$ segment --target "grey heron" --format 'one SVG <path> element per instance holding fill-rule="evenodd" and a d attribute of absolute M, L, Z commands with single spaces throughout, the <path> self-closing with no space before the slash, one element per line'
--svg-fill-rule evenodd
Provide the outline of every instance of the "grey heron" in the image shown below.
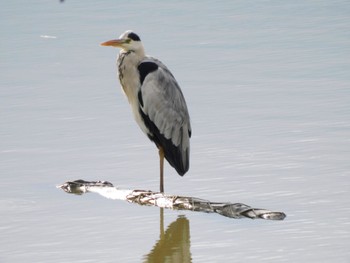
<path fill-rule="evenodd" d="M 160 192 L 164 192 L 164 157 L 174 169 L 182 176 L 189 170 L 189 163 L 191 128 L 189 115 L 184 96 L 175 78 L 166 66 L 160 61 L 150 56 L 146 55 L 139 36 L 130 30 L 128 30 L 121 35 L 118 39 L 107 41 L 100 44 L 103 46 L 109 46 L 121 48 L 117 61 L 119 80 L 123 91 L 127 98 L 132 110 L 135 120 L 141 129 L 158 148 L 160 163 Z"/>

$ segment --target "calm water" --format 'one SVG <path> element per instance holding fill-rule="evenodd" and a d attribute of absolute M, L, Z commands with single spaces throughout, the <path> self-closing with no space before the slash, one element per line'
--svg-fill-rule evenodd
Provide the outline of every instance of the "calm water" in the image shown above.
<path fill-rule="evenodd" d="M 1 45 L 0 60 L 0 163 L 1 181 L 0 204 L 0 262 L 164 262 L 313 262 L 350 262 L 350 257 L 350 32 L 350 5 L 348 1 L 230 1 L 191 3 L 184 1 L 171 4 L 160 1 L 127 2 L 117 1 L 14 1 L 3 1 L 0 10 Z M 192 118 L 191 165 L 189 173 L 181 179 L 167 164 L 166 169 L 166 193 L 188 195 L 215 201 L 243 202 L 249 205 L 284 212 L 288 215 L 285 221 L 235 220 L 216 215 L 166 210 L 161 214 L 159 208 L 138 206 L 121 201 L 112 201 L 93 194 L 81 196 L 68 195 L 54 187 L 68 180 L 107 180 L 124 188 L 158 190 L 158 157 L 156 149 L 141 132 L 134 122 L 128 105 L 120 90 L 115 67 L 116 50 L 99 47 L 99 43 L 117 37 L 127 29 L 133 29 L 141 36 L 147 52 L 161 59 L 171 69 L 183 89 Z"/>

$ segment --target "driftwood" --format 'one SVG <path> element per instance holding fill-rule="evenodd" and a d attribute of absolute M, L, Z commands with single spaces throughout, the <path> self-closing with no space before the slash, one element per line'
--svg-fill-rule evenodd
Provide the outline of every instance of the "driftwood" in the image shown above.
<path fill-rule="evenodd" d="M 105 181 L 91 181 L 78 180 L 74 181 L 69 181 L 57 186 L 66 192 L 69 193 L 81 195 L 88 192 L 97 193 L 107 198 L 117 200 L 123 200 L 141 205 L 154 206 L 171 209 L 196 211 L 208 213 L 217 213 L 223 216 L 236 219 L 241 218 L 276 220 L 282 220 L 287 216 L 282 212 L 273 212 L 265 209 L 253 208 L 247 205 L 240 203 L 218 202 L 210 202 L 210 201 L 193 197 L 189 197 L 169 195 L 163 193 L 144 190 L 131 190 L 115 188 L 112 183 Z"/>

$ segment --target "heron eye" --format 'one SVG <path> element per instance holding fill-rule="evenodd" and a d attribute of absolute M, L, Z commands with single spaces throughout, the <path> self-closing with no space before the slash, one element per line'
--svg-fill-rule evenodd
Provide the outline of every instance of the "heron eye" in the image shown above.
<path fill-rule="evenodd" d="M 126 38 L 125 43 L 129 44 L 131 41 L 131 39 L 127 39 Z"/>

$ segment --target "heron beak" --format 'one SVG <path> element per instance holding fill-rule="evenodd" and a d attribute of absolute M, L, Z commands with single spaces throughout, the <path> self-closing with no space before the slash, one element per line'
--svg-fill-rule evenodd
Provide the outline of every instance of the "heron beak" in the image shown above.
<path fill-rule="evenodd" d="M 125 41 L 121 39 L 117 39 L 115 40 L 111 40 L 104 42 L 99 45 L 104 46 L 108 46 L 117 47 L 121 47 L 124 42 Z"/>

